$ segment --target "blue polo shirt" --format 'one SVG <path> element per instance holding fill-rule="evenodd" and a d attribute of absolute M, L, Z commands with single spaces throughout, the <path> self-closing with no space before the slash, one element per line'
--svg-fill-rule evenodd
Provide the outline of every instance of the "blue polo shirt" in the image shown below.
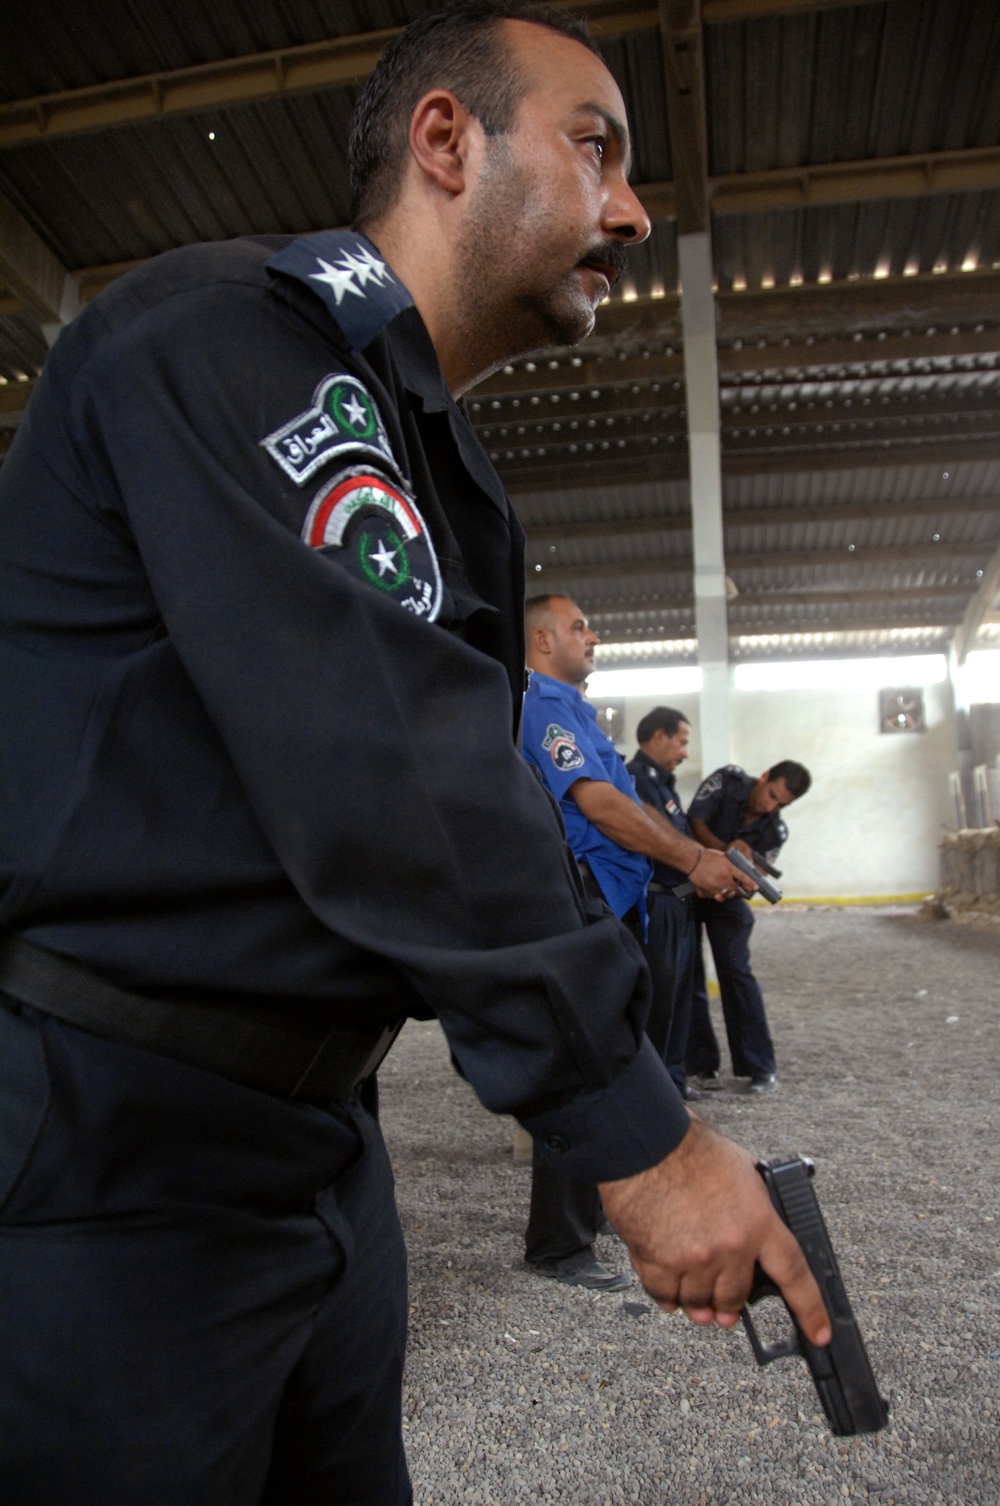
<path fill-rule="evenodd" d="M 586 819 L 569 792 L 572 785 L 582 778 L 609 783 L 641 807 L 630 775 L 614 744 L 598 726 L 596 710 L 576 688 L 540 673 L 532 672 L 523 708 L 523 750 L 525 758 L 540 771 L 543 781 L 560 804 L 569 842 L 578 862 L 587 862 L 609 906 L 619 918 L 634 906 L 638 906 L 645 925 L 645 891 L 653 870 L 648 858 L 621 847 Z"/>

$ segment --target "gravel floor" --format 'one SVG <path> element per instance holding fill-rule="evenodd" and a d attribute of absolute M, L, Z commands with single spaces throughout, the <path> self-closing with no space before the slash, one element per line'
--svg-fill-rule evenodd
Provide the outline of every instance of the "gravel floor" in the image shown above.
<path fill-rule="evenodd" d="M 845 1499 L 942 1506 L 996 1506 L 1000 1498 L 997 1421 L 1000 1404 L 1000 1200 L 996 1163 L 1000 933 L 917 919 L 913 912 L 794 906 L 759 912 L 754 952 L 779 1056 L 780 1091 L 752 1100 L 733 1083 L 698 1107 L 718 1127 L 760 1155 L 799 1151 L 815 1158 L 817 1190 L 877 1375 L 893 1406 L 890 1427 L 877 1436 L 841 1441 L 829 1435 L 802 1361 L 791 1358 L 758 1372 L 743 1332 L 703 1331 L 653 1308 L 640 1289 L 600 1298 L 531 1276 L 520 1266 L 531 1169 L 512 1162 L 510 1122 L 489 1116 L 453 1072 L 437 1025 L 410 1022 L 381 1074 L 385 1123 L 411 1257 L 411 1334 L 405 1404 L 409 1453 L 417 1505 L 660 1502 L 681 1506 L 830 1506 Z M 611 1236 L 598 1242 L 604 1262 L 622 1268 L 625 1249 Z"/>

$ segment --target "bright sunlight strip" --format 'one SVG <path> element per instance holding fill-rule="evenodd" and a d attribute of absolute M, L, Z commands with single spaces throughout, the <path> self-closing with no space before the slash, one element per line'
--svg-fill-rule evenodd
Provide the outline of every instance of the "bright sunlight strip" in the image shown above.
<path fill-rule="evenodd" d="M 943 654 L 868 659 L 860 658 L 837 660 L 801 660 L 736 665 L 734 672 L 734 685 L 737 690 L 793 690 L 839 688 L 922 686 L 940 683 L 947 679 L 947 662 Z"/>
<path fill-rule="evenodd" d="M 588 679 L 587 695 L 590 700 L 624 697 L 657 697 L 679 693 L 700 691 L 702 684 L 702 672 L 699 666 L 676 666 L 672 667 L 641 667 L 595 671 Z"/>

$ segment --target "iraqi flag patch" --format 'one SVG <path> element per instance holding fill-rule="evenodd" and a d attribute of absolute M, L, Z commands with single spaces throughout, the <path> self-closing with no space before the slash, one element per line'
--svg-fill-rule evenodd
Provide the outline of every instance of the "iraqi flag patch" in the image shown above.
<path fill-rule="evenodd" d="M 440 571 L 430 535 L 411 495 L 375 472 L 358 468 L 340 475 L 317 493 L 305 521 L 301 536 L 310 547 L 330 552 L 352 575 L 396 601 L 413 614 L 434 622 L 440 610 L 442 594 Z"/>

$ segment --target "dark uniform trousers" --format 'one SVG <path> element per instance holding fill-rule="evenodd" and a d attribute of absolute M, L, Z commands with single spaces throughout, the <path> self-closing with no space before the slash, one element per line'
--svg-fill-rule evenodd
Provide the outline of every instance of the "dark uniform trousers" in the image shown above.
<path fill-rule="evenodd" d="M 689 1028 L 698 932 L 693 913 L 694 895 L 682 896 L 647 893 L 648 929 L 644 942 L 634 910 L 624 920 L 642 944 L 652 980 L 652 1006 L 645 1030 L 681 1093 L 686 1079 L 684 1062 Z M 603 1207 L 595 1185 L 568 1178 L 545 1161 L 535 1144 L 533 1152 L 532 1188 L 529 1220 L 525 1236 L 526 1258 L 530 1261 L 559 1259 L 591 1246 L 604 1221 Z"/>
<path fill-rule="evenodd" d="M 541 1153 L 536 1138 L 533 1143 L 532 1173 L 529 1218 L 525 1233 L 525 1259 L 530 1262 L 559 1260 L 591 1247 L 606 1220 L 596 1185 L 567 1175 L 550 1164 Z M 642 926 L 637 910 L 632 908 L 621 921 L 643 945 Z M 592 897 L 602 897 L 595 881 L 589 874 L 584 877 L 584 885 Z"/>
<path fill-rule="evenodd" d="M 647 896 L 649 922 L 645 953 L 652 979 L 652 1008 L 646 1031 L 667 1067 L 678 1089 L 683 1092 L 686 1080 L 685 1065 L 695 974 L 695 958 L 698 936 L 694 913 L 694 894 L 678 897 L 673 893 L 650 892 Z"/>
<path fill-rule="evenodd" d="M 775 1056 L 761 991 L 750 966 L 749 940 L 754 921 L 751 906 L 744 900 L 736 898 L 721 902 L 697 900 L 696 913 L 699 924 L 699 943 L 701 927 L 707 932 L 719 980 L 721 1002 L 734 1075 L 756 1077 L 775 1072 Z M 709 1074 L 720 1069 L 720 1051 L 710 1018 L 701 949 L 696 943 L 696 973 L 692 1013 L 687 1050 L 687 1071 L 693 1075 Z"/>
<path fill-rule="evenodd" d="M 157 1055 L 101 1039 L 0 996 L 0 1246 L 0 1348 L 16 1358 L 0 1395 L 0 1502 L 8 1506 L 226 1506 L 403 1506 L 413 1500 L 400 1441 L 400 1391 L 406 1328 L 405 1251 L 393 1201 L 391 1171 L 377 1122 L 356 1096 L 330 1110 L 275 1097 Z"/>

